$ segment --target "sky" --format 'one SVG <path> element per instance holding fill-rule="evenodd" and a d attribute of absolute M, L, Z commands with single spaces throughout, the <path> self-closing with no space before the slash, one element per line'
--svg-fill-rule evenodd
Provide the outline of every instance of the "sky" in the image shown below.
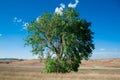
<path fill-rule="evenodd" d="M 90 22 L 92 23 L 91 29 L 95 34 L 94 33 L 94 38 L 95 50 L 94 50 L 92 55 L 91 58 L 120 58 L 120 4 L 120 0 L 0 0 L 0 58 L 9 57 L 15 58 L 32 59 L 37 58 L 37 56 L 32 55 L 30 46 L 26 47 L 24 47 L 24 40 L 27 34 L 25 28 L 26 24 L 34 20 L 36 20 L 37 17 L 42 15 L 43 13 L 50 12 L 54 13 L 55 12 L 62 15 L 62 10 L 63 10 L 68 7 L 69 7 L 73 8 L 79 12 L 80 16 L 80 18 L 85 19 Z"/>

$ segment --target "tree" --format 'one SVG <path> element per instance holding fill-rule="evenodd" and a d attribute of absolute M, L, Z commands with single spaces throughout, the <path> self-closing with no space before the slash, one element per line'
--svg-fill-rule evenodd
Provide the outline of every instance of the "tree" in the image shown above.
<path fill-rule="evenodd" d="M 36 20 L 30 23 L 29 24 L 27 27 L 28 34 L 26 38 L 26 44 L 32 46 L 32 50 L 33 54 L 38 55 L 42 60 L 45 56 L 46 58 L 46 66 L 45 68 L 47 72 L 63 72 L 78 71 L 79 64 L 80 64 L 82 59 L 88 59 L 91 55 L 94 48 L 93 40 L 93 33 L 90 28 L 91 24 L 92 23 L 88 22 L 87 21 L 80 18 L 78 12 L 75 10 L 70 8 L 66 8 L 68 9 L 64 10 L 62 15 L 61 15 L 54 13 L 46 13 L 40 17 Z M 53 56 L 54 54 L 54 58 Z"/>

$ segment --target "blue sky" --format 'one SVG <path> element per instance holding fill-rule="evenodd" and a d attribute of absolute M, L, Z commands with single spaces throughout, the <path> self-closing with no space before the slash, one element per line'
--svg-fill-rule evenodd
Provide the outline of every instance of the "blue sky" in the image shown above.
<path fill-rule="evenodd" d="M 120 16 L 120 0 L 76 0 L 77 1 L 79 1 L 79 3 L 77 2 L 77 5 L 75 1 L 75 0 L 6 0 L 0 0 L 0 57 L 5 57 L 24 58 L 30 59 L 32 58 L 36 58 L 36 56 L 33 56 L 31 52 L 30 53 L 31 47 L 24 47 L 24 39 L 26 35 L 26 30 L 25 30 L 23 25 L 27 22 L 29 22 L 36 19 L 39 16 L 46 12 L 55 12 L 56 7 L 60 7 L 61 2 L 62 3 L 65 4 L 65 8 L 66 6 L 67 8 L 69 3 L 76 4 L 75 6 L 75 9 L 80 13 L 80 17 L 87 20 L 88 21 L 92 22 L 92 26 L 91 28 L 93 32 L 95 32 L 94 38 L 95 48 L 94 52 L 93 53 L 92 58 L 115 58 L 119 57 L 120 58 Z"/>

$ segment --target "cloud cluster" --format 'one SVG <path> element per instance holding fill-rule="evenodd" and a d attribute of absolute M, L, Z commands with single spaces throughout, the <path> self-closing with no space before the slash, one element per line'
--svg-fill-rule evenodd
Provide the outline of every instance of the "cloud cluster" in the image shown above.
<path fill-rule="evenodd" d="M 14 17 L 13 21 L 14 23 L 22 25 L 24 27 L 22 29 L 26 30 L 26 29 L 29 25 L 29 23 L 23 21 L 23 20 L 16 17 Z M 56 7 L 55 9 L 55 13 L 62 15 L 63 13 L 64 7 L 65 9 L 65 4 L 62 3 L 61 2 L 60 7 Z M 77 4 L 78 6 L 79 0 L 75 0 L 75 3 L 74 4 L 70 3 L 69 2 L 68 7 L 72 8 L 76 8 Z M 36 18 L 36 22 L 37 20 L 39 23 L 39 18 L 40 16 Z M 1 34 L 0 34 L 1 37 L 3 35 Z"/>
<path fill-rule="evenodd" d="M 55 13 L 62 15 L 63 13 L 63 9 L 65 8 L 65 4 L 61 3 L 60 6 L 61 7 L 56 7 L 55 9 Z M 79 0 L 75 0 L 75 3 L 74 4 L 70 3 L 69 2 L 68 7 L 72 8 L 76 8 L 77 4 L 78 6 Z"/>
<path fill-rule="evenodd" d="M 22 19 L 18 19 L 17 17 L 14 17 L 13 22 L 17 23 L 21 23 L 22 21 Z"/>
<path fill-rule="evenodd" d="M 61 7 L 56 7 L 55 12 L 56 13 L 62 15 L 63 13 L 63 9 L 65 8 L 65 4 L 61 3 L 60 6 Z"/>
<path fill-rule="evenodd" d="M 75 0 L 75 3 L 74 4 L 70 3 L 69 2 L 68 7 L 72 8 L 76 8 L 77 4 L 78 6 L 79 1 L 77 0 Z"/>
<path fill-rule="evenodd" d="M 23 21 L 23 20 L 16 17 L 14 17 L 13 22 L 17 24 L 19 24 L 24 27 L 21 29 L 26 30 L 26 28 L 27 28 L 29 24 L 28 23 Z"/>

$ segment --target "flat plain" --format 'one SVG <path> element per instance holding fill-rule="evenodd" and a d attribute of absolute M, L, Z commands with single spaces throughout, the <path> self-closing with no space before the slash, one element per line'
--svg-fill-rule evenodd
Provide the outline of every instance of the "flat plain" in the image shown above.
<path fill-rule="evenodd" d="M 62 73 L 48 73 L 50 74 L 44 73 L 43 68 L 44 70 L 44 61 L 40 61 L 36 59 L 32 60 L 25 60 L 21 61 L 17 60 L 11 61 L 13 60 L 9 61 L 11 60 L 5 61 L 0 61 L 0 80 L 120 80 L 120 59 L 116 58 L 118 59 L 101 59 L 89 60 L 87 61 L 83 60 L 81 66 L 80 64 L 79 70 L 78 72 Z"/>

